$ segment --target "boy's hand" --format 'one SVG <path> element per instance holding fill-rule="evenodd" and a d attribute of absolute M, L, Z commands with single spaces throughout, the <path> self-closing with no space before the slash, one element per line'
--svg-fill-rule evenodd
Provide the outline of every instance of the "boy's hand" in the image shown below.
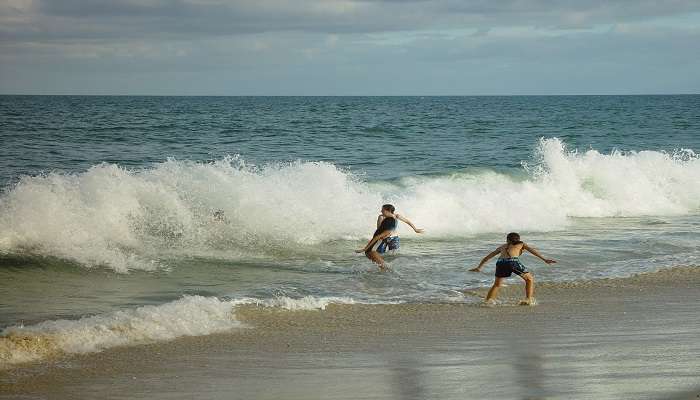
<path fill-rule="evenodd" d="M 471 269 L 468 271 L 475 272 L 479 272 L 481 271 L 480 267 L 476 267 Z"/>
<path fill-rule="evenodd" d="M 546 259 L 543 261 L 547 264 L 553 264 L 558 263 L 554 260 L 550 259 Z"/>
<path fill-rule="evenodd" d="M 356 249 L 355 252 L 358 253 L 363 253 L 367 251 L 363 248 L 364 249 Z"/>
<path fill-rule="evenodd" d="M 424 229 L 419 228 L 415 228 L 417 229 L 414 229 L 415 233 L 416 233 L 420 234 L 424 232 Z"/>

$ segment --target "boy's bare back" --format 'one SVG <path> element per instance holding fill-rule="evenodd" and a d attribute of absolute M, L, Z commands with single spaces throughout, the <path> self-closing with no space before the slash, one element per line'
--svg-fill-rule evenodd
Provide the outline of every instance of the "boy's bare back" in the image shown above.
<path fill-rule="evenodd" d="M 518 244 L 513 244 L 507 243 L 502 245 L 497 249 L 500 253 L 500 258 L 512 258 L 521 256 L 526 245 L 522 242 Z"/>

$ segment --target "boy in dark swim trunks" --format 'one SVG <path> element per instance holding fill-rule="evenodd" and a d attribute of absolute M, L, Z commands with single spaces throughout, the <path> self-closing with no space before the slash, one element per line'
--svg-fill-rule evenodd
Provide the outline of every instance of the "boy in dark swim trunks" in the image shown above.
<path fill-rule="evenodd" d="M 497 296 L 502 281 L 513 273 L 521 277 L 525 282 L 526 298 L 519 303 L 522 305 L 530 305 L 534 304 L 534 277 L 520 261 L 519 257 L 525 250 L 539 258 L 547 264 L 551 264 L 556 263 L 556 261 L 544 258 L 539 252 L 521 241 L 518 233 L 512 232 L 507 235 L 507 242 L 483 258 L 478 266 L 469 270 L 475 272 L 480 272 L 483 265 L 496 255 L 500 255 L 496 265 L 495 280 L 485 299 L 485 303 L 492 303 Z"/>
<path fill-rule="evenodd" d="M 398 250 L 399 246 L 399 238 L 396 232 L 398 225 L 398 221 L 406 222 L 416 233 L 422 233 L 423 229 L 416 228 L 411 221 L 395 212 L 394 206 L 390 204 L 386 204 L 382 206 L 381 213 L 378 217 L 377 222 L 377 228 L 370 240 L 364 248 L 355 251 L 359 253 L 364 252 L 367 257 L 378 265 L 381 270 L 385 269 L 384 259 L 380 255 L 392 250 Z"/>

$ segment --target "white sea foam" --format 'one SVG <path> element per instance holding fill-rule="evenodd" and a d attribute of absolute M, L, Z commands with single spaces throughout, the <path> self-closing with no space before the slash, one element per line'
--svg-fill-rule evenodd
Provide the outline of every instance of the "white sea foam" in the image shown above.
<path fill-rule="evenodd" d="M 684 150 L 671 154 L 653 151 L 604 154 L 591 150 L 581 153 L 568 151 L 559 139 L 543 139 L 538 146 L 535 165 L 525 167 L 531 176 L 524 180 L 516 180 L 506 175 L 491 172 L 424 179 L 408 178 L 403 181 L 404 190 L 389 199 L 399 205 L 415 220 L 421 222 L 431 233 L 444 236 L 486 232 L 503 232 L 511 230 L 548 231 L 562 229 L 571 217 L 672 216 L 698 213 L 700 206 L 700 158 L 690 150 Z"/>
<path fill-rule="evenodd" d="M 325 310 L 328 305 L 333 304 L 353 304 L 357 303 L 353 299 L 346 297 L 324 297 L 306 296 L 302 298 L 296 299 L 284 296 L 266 299 L 245 298 L 234 300 L 234 303 L 238 305 L 251 304 L 259 306 L 280 308 L 292 311 L 311 310 Z"/>
<path fill-rule="evenodd" d="M 69 354 L 97 352 L 112 347 L 170 340 L 184 336 L 199 336 L 228 330 L 240 326 L 233 312 L 234 302 L 198 296 L 186 296 L 181 299 L 158 306 L 145 306 L 134 309 L 86 317 L 76 320 L 60 320 L 46 321 L 32 326 L 14 326 L 4 329 L 0 334 L 0 367 L 41 359 L 56 354 Z"/>
<path fill-rule="evenodd" d="M 75 260 L 85 266 L 106 265 L 117 271 L 158 268 L 163 254 L 182 256 L 217 253 L 227 257 L 296 252 L 300 247 L 318 245 L 328 241 L 367 238 L 381 203 L 390 202 L 426 230 L 426 238 L 462 237 L 478 233 L 514 230 L 550 231 L 564 228 L 572 217 L 661 216 L 697 213 L 700 206 L 700 158 L 688 150 L 671 154 L 654 151 L 602 154 L 594 150 L 570 153 L 559 139 L 541 140 L 533 165 L 527 166 L 527 179 L 494 172 L 462 173 L 439 177 L 413 177 L 391 182 L 364 182 L 331 164 L 322 162 L 300 162 L 252 167 L 233 156 L 213 163 L 197 163 L 171 160 L 148 169 L 132 171 L 109 164 L 96 165 L 81 175 L 54 174 L 24 178 L 0 197 L 0 252 L 30 252 Z M 215 210 L 223 210 L 224 221 L 218 221 L 212 216 Z"/>
<path fill-rule="evenodd" d="M 247 166 L 236 158 L 228 158 L 212 164 L 169 161 L 147 170 L 131 171 L 109 164 L 96 165 L 81 175 L 56 174 L 25 178 L 0 198 L 0 251 L 26 251 L 76 260 L 85 266 L 106 265 L 122 273 L 130 269 L 157 269 L 159 255 L 171 251 L 189 254 L 224 249 L 229 253 L 257 253 L 319 243 L 328 239 L 337 239 L 367 233 L 367 223 L 376 212 L 382 198 L 352 176 L 327 163 L 293 163 L 256 168 Z M 217 221 L 212 215 L 217 210 L 223 210 L 224 221 Z"/>
<path fill-rule="evenodd" d="M 235 307 L 242 305 L 253 305 L 278 308 L 292 311 L 307 310 L 323 310 L 331 303 L 355 304 L 352 299 L 343 297 L 318 297 L 308 296 L 298 299 L 283 297 L 264 299 L 247 298 L 223 301 L 214 297 L 186 296 L 178 300 L 158 306 L 145 306 L 134 309 L 86 317 L 76 320 L 51 320 L 28 326 L 14 326 L 6 328 L 0 332 L 0 369 L 21 363 L 35 361 L 62 354 L 77 354 L 98 352 L 113 347 L 135 345 L 170 340 L 185 336 L 198 336 L 227 331 L 242 326 L 235 317 Z"/>

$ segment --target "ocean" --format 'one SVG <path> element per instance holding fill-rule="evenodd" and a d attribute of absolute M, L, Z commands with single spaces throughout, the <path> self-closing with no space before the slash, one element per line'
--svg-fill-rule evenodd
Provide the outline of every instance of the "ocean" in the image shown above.
<path fill-rule="evenodd" d="M 0 366 L 41 359 L 51 353 L 87 353 L 109 348 L 242 329 L 234 310 L 245 303 L 288 310 L 323 309 L 330 303 L 371 304 L 478 303 L 481 299 L 463 293 L 492 283 L 493 262 L 481 273 L 467 273 L 511 231 L 558 263 L 549 267 L 530 255 L 521 257 L 539 282 L 583 282 L 604 278 L 620 278 L 673 267 L 700 264 L 700 95 L 675 96 L 358 97 L 194 97 L 0 96 L 0 343 Z M 373 233 L 380 207 L 388 202 L 426 232 L 419 235 L 401 223 L 401 250 L 387 258 L 391 271 L 381 272 L 355 249 L 362 247 Z M 49 337 L 51 345 L 17 345 L 13 337 Z"/>

